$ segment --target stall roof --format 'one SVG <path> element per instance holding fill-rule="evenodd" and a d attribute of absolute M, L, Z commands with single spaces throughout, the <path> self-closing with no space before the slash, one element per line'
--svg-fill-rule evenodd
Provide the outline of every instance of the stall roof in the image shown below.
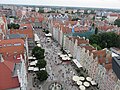
<path fill-rule="evenodd" d="M 83 66 L 76 60 L 78 59 L 73 59 L 73 62 L 78 66 L 76 67 L 81 68 Z"/>
<path fill-rule="evenodd" d="M 47 37 L 51 37 L 53 35 L 50 33 L 44 35 Z"/>

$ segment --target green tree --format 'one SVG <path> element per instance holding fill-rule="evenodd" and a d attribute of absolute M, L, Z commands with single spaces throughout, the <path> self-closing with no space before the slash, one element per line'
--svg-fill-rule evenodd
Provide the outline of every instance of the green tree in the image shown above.
<path fill-rule="evenodd" d="M 44 10 L 40 8 L 38 12 L 40 13 L 44 13 Z"/>
<path fill-rule="evenodd" d="M 39 81 L 43 81 L 47 79 L 48 77 L 48 73 L 44 70 L 42 70 L 36 73 L 36 74 Z"/>
<path fill-rule="evenodd" d="M 19 24 L 11 23 L 9 24 L 8 25 L 8 29 L 19 29 L 20 25 Z"/>
<path fill-rule="evenodd" d="M 45 30 L 45 33 L 48 34 L 50 32 L 47 30 Z"/>
<path fill-rule="evenodd" d="M 116 19 L 114 22 L 114 25 L 118 25 L 116 26 L 120 27 L 120 19 Z"/>
<path fill-rule="evenodd" d="M 88 10 L 84 10 L 84 14 L 88 14 Z"/>
<path fill-rule="evenodd" d="M 20 25 L 19 24 L 15 24 L 13 28 L 15 29 L 19 29 Z"/>
<path fill-rule="evenodd" d="M 96 44 L 100 46 L 102 48 L 107 48 L 114 47 L 118 47 L 119 49 L 120 45 L 120 36 L 115 33 L 111 32 L 104 32 L 106 33 L 102 33 L 91 35 L 89 39 L 90 41 L 91 46 L 92 44 Z"/>
<path fill-rule="evenodd" d="M 40 68 L 38 69 L 45 68 L 46 64 L 47 64 L 45 60 L 43 59 L 39 59 L 37 63 L 37 67 Z"/>
<path fill-rule="evenodd" d="M 93 29 L 95 26 L 94 22 L 92 25 Z"/>
<path fill-rule="evenodd" d="M 100 40 L 100 36 L 95 34 L 91 35 L 89 38 L 90 44 L 95 44 L 99 45 Z"/>
<path fill-rule="evenodd" d="M 65 13 L 68 13 L 68 11 L 65 11 Z"/>
<path fill-rule="evenodd" d="M 42 47 L 35 46 L 37 47 L 34 47 L 32 51 L 32 55 L 36 57 L 36 59 L 43 59 L 44 57 L 44 49 L 40 48 Z"/>
<path fill-rule="evenodd" d="M 93 44 L 91 45 L 95 48 L 97 48 L 97 50 L 101 50 L 102 49 L 99 45 L 95 44 Z"/>
<path fill-rule="evenodd" d="M 77 21 L 81 19 L 78 18 L 73 18 L 72 21 Z"/>
<path fill-rule="evenodd" d="M 92 20 L 95 21 L 95 16 L 93 16 Z"/>
<path fill-rule="evenodd" d="M 96 26 L 95 30 L 95 34 L 98 34 L 98 28 Z"/>

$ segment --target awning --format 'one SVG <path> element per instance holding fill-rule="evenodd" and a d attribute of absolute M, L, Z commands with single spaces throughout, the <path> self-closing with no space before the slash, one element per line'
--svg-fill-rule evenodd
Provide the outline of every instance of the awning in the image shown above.
<path fill-rule="evenodd" d="M 98 84 L 94 81 L 90 81 L 92 85 L 96 85 Z"/>
<path fill-rule="evenodd" d="M 44 35 L 47 37 L 51 37 L 53 35 L 50 33 Z"/>
<path fill-rule="evenodd" d="M 34 70 L 34 67 L 28 67 L 29 72 L 30 70 Z"/>
<path fill-rule="evenodd" d="M 39 71 L 39 68 L 37 67 L 35 67 L 33 71 Z"/>
<path fill-rule="evenodd" d="M 31 64 L 29 65 L 35 65 L 36 67 L 36 63 L 37 62 L 33 61 L 29 63 Z"/>
<path fill-rule="evenodd" d="M 40 70 L 45 70 L 45 68 L 41 68 Z"/>
<path fill-rule="evenodd" d="M 31 56 L 29 57 L 27 58 L 29 59 L 36 59 L 36 58 Z"/>
<path fill-rule="evenodd" d="M 40 40 L 37 34 L 34 34 L 35 40 L 36 41 L 40 41 Z"/>
<path fill-rule="evenodd" d="M 36 45 L 39 47 L 41 47 L 41 45 L 39 44 Z"/>
<path fill-rule="evenodd" d="M 81 68 L 83 66 L 76 60 L 78 59 L 73 59 L 73 62 L 78 66 L 76 67 Z"/>
<path fill-rule="evenodd" d="M 72 55 L 70 54 L 67 55 L 70 57 L 72 57 Z"/>

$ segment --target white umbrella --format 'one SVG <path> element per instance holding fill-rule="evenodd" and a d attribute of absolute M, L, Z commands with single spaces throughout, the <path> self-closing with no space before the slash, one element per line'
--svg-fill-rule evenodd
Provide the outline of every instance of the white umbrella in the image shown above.
<path fill-rule="evenodd" d="M 66 60 L 66 57 L 62 57 L 62 60 Z"/>
<path fill-rule="evenodd" d="M 81 81 L 77 81 L 77 85 L 82 85 L 82 82 Z"/>
<path fill-rule="evenodd" d="M 63 53 L 62 55 L 61 53 L 60 57 L 64 57 Z"/>
<path fill-rule="evenodd" d="M 58 55 L 61 55 L 61 53 L 58 53 Z"/>
<path fill-rule="evenodd" d="M 84 81 L 86 79 L 83 77 L 79 77 L 81 81 Z"/>
<path fill-rule="evenodd" d="M 29 57 L 27 58 L 29 59 L 33 59 L 33 57 L 31 56 Z"/>
<path fill-rule="evenodd" d="M 34 70 L 34 67 L 28 67 L 29 72 L 30 70 Z"/>
<path fill-rule="evenodd" d="M 94 81 L 91 81 L 92 86 L 93 85 L 97 85 L 98 84 Z"/>
<path fill-rule="evenodd" d="M 67 55 L 70 57 L 72 57 L 72 55 L 70 54 Z"/>
<path fill-rule="evenodd" d="M 38 60 L 33 61 L 37 64 Z"/>
<path fill-rule="evenodd" d="M 31 65 L 36 65 L 35 61 L 34 61 L 29 64 Z"/>
<path fill-rule="evenodd" d="M 40 70 L 45 70 L 45 68 L 41 68 Z"/>
<path fill-rule="evenodd" d="M 39 68 L 37 67 L 35 67 L 33 71 L 39 71 Z"/>
<path fill-rule="evenodd" d="M 85 90 L 86 88 L 82 85 L 79 86 L 80 90 Z"/>
<path fill-rule="evenodd" d="M 36 45 L 39 47 L 41 47 L 41 45 L 39 44 Z"/>
<path fill-rule="evenodd" d="M 88 81 L 92 81 L 92 78 L 90 77 L 86 77 L 87 82 Z"/>
<path fill-rule="evenodd" d="M 91 85 L 89 84 L 91 83 L 87 82 L 82 83 L 85 85 L 83 86 L 89 87 Z"/>
<path fill-rule="evenodd" d="M 72 80 L 73 78 L 73 81 L 79 81 L 79 76 L 73 76 Z"/>

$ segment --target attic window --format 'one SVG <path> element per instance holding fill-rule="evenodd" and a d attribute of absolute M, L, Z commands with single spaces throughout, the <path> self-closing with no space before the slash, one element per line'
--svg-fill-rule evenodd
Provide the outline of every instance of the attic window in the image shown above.
<path fill-rule="evenodd" d="M 12 46 L 12 44 L 7 44 L 7 46 Z"/>
<path fill-rule="evenodd" d="M 109 63 L 108 59 L 106 57 L 106 64 Z"/>
<path fill-rule="evenodd" d="M 20 46 L 22 44 L 20 43 L 15 43 L 14 46 Z"/>

